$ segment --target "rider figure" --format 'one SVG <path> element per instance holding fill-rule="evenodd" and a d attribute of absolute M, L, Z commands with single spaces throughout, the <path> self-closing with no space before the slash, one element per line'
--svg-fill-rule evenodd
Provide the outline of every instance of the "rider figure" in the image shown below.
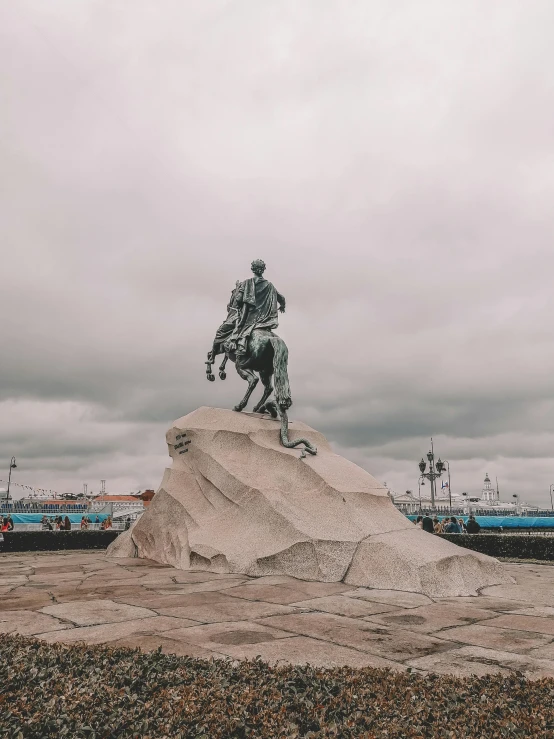
<path fill-rule="evenodd" d="M 247 352 L 247 342 L 253 330 L 258 329 L 266 329 L 271 330 L 278 327 L 278 311 L 285 312 L 286 300 L 276 289 L 271 282 L 267 281 L 263 276 L 266 266 L 263 260 L 256 260 L 252 262 L 251 267 L 254 277 L 248 279 L 237 287 L 236 302 L 239 308 L 239 317 L 234 331 L 224 345 L 226 350 L 233 352 L 238 356 L 244 356 Z"/>

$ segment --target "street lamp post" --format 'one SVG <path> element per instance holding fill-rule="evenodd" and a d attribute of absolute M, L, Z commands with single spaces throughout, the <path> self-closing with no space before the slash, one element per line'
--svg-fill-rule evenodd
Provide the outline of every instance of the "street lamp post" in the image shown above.
<path fill-rule="evenodd" d="M 550 490 L 551 508 L 554 513 L 554 507 L 553 500 L 552 489 L 554 486 L 554 484 L 551 484 L 550 486 Z"/>
<path fill-rule="evenodd" d="M 452 512 L 452 505 L 451 486 L 450 469 L 448 460 L 447 459 L 444 463 L 447 467 L 448 480 L 449 500 L 449 509 L 450 515 Z"/>
<path fill-rule="evenodd" d="M 13 469 L 17 468 L 15 456 L 12 456 L 10 463 L 8 480 L 8 484 L 6 498 L 6 502 L 9 506 L 10 494 L 10 488 L 12 469 Z"/>
<path fill-rule="evenodd" d="M 440 478 L 445 469 L 445 465 L 439 457 L 435 465 L 433 441 L 431 438 L 431 449 L 426 456 L 429 463 L 429 472 L 425 472 L 427 464 L 424 458 L 422 458 L 419 464 L 420 473 L 422 477 L 426 478 L 430 481 L 431 493 L 431 508 L 435 509 L 435 482 L 437 478 Z"/>

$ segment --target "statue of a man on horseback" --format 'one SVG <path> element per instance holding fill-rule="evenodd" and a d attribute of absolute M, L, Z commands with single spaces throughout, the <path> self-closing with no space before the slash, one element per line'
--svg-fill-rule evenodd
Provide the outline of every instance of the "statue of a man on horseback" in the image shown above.
<path fill-rule="evenodd" d="M 282 339 L 272 332 L 278 325 L 278 311 L 285 312 L 285 299 L 272 284 L 263 277 L 266 266 L 262 260 L 255 260 L 251 266 L 254 276 L 241 283 L 237 282 L 230 299 L 227 318 L 217 330 L 212 349 L 208 354 L 206 365 L 207 378 L 211 381 L 216 380 L 211 370 L 216 356 L 221 353 L 225 355 L 219 370 L 219 378 L 226 379 L 225 366 L 229 359 L 234 362 L 238 375 L 248 382 L 248 388 L 243 399 L 234 407 L 234 411 L 242 411 L 246 406 L 260 378 L 265 389 L 262 397 L 253 410 L 260 413 L 268 413 L 274 418 L 281 417 L 281 440 L 284 446 L 291 448 L 303 443 L 307 452 L 315 454 L 317 450 L 305 439 L 299 439 L 292 442 L 288 440 L 288 421 L 287 410 L 292 404 L 287 368 L 288 350 Z M 275 389 L 275 400 L 270 397 Z"/>

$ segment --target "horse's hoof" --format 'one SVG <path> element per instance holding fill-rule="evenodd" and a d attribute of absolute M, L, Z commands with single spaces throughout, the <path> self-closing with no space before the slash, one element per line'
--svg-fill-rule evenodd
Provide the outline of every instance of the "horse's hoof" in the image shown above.
<path fill-rule="evenodd" d="M 243 409 L 243 407 L 238 405 L 234 407 L 233 410 L 237 412 L 241 412 Z"/>
<path fill-rule="evenodd" d="M 219 374 L 219 376 L 221 380 L 225 380 L 227 376 L 225 371 L 220 371 Z"/>
<path fill-rule="evenodd" d="M 212 374 L 207 375 L 207 377 L 210 382 L 214 382 L 215 380 L 215 376 Z"/>

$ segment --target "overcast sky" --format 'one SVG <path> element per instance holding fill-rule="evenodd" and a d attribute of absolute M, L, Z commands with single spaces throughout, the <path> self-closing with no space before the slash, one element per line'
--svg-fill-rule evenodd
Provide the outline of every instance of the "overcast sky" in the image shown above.
<path fill-rule="evenodd" d="M 517 493 L 530 502 L 546 505 L 554 478 L 554 61 L 552 0 L 419 0 L 210 0 L 0 0 L 0 208 L 1 290 L 0 479 L 6 479 L 10 455 L 18 457 L 13 481 L 63 492 L 97 491 L 104 477 L 109 493 L 157 487 L 168 459 L 164 433 L 173 420 L 203 405 L 233 407 L 246 388 L 231 366 L 227 382 L 206 383 L 204 360 L 236 279 L 247 279 L 252 258 L 264 258 L 268 277 L 288 299 L 278 332 L 289 345 L 293 407 L 291 414 L 324 432 L 337 450 L 398 492 L 417 488 L 417 464 L 434 436 L 436 453 L 450 461 L 453 491 L 479 492 L 485 473 L 498 477 L 503 499 Z"/>

